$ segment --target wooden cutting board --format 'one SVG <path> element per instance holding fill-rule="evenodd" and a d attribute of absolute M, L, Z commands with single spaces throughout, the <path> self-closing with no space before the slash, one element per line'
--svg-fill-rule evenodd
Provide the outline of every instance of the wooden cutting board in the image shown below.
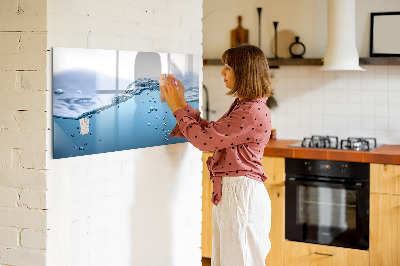
<path fill-rule="evenodd" d="M 249 33 L 249 31 L 241 26 L 242 17 L 240 16 L 238 16 L 238 26 L 236 29 L 232 30 L 231 31 L 231 48 L 235 47 L 239 44 L 248 43 Z"/>

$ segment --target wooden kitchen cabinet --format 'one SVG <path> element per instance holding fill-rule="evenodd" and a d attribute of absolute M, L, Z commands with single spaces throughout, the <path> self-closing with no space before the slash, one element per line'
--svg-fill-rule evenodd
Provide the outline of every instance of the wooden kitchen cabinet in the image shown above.
<path fill-rule="evenodd" d="M 262 159 L 263 168 L 267 176 L 265 183 L 271 202 L 271 228 L 269 236 L 271 243 L 271 249 L 266 258 L 266 266 L 284 265 L 283 264 L 284 236 L 285 236 L 285 186 L 284 188 L 285 180 L 285 158 L 281 157 L 274 157 L 264 156 Z"/>
<path fill-rule="evenodd" d="M 265 184 L 266 187 L 271 200 L 272 210 L 272 216 L 270 238 L 272 246 L 270 251 L 266 259 L 266 265 L 283 265 L 283 261 L 284 225 L 284 182 L 285 178 L 284 171 L 284 165 L 285 159 L 282 157 L 263 157 L 262 161 L 266 174 L 268 178 Z M 203 153 L 203 183 L 202 206 L 202 257 L 210 258 L 212 254 L 212 205 L 211 201 L 212 189 L 212 184 L 210 181 L 210 176 L 206 164 L 208 157 L 213 155 L 210 151 Z"/>
<path fill-rule="evenodd" d="M 265 184 L 272 185 L 285 185 L 285 158 L 281 157 L 278 157 L 264 156 L 261 161 L 262 162 L 264 171 L 268 178 L 265 182 Z"/>
<path fill-rule="evenodd" d="M 396 195 L 391 195 L 377 194 L 373 193 L 370 197 L 370 256 L 371 266 L 377 266 L 381 265 L 390 266 L 396 266 L 400 265 L 400 196 Z"/>
<path fill-rule="evenodd" d="M 269 236 L 271 243 L 271 248 L 266 258 L 266 266 L 270 266 L 283 265 L 284 238 L 285 234 L 285 224 L 284 220 L 285 216 L 284 209 L 285 211 L 285 201 L 284 203 L 285 195 L 285 187 L 283 186 L 271 185 L 265 184 L 271 201 L 271 228 Z"/>
<path fill-rule="evenodd" d="M 369 265 L 369 255 L 368 251 L 353 249 L 338 247 L 305 243 L 285 240 L 284 246 L 285 246 L 284 252 L 285 252 L 284 266 L 355 266 L 365 266 Z"/>
<path fill-rule="evenodd" d="M 400 183 L 400 165 L 378 164 L 370 164 L 371 172 L 370 176 L 371 182 L 370 207 L 370 266 L 387 265 L 400 265 Z"/>
<path fill-rule="evenodd" d="M 370 193 L 378 193 L 396 195 L 400 195 L 400 165 L 382 164 L 378 164 L 370 163 Z"/>
<path fill-rule="evenodd" d="M 203 166 L 203 179 L 202 184 L 203 188 L 202 197 L 202 232 L 201 239 L 202 257 L 211 258 L 212 252 L 212 207 L 213 205 L 211 201 L 212 191 L 212 183 L 210 180 L 210 175 L 206 163 L 208 157 L 214 154 L 210 152 L 204 152 L 202 156 Z"/>

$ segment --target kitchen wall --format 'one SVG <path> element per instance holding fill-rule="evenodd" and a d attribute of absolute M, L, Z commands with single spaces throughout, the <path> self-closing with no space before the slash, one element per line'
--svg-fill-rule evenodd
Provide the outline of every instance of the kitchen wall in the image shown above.
<path fill-rule="evenodd" d="M 202 54 L 202 0 L 135 0 L 81 0 L 0 1 L 0 219 L 0 265 L 66 265 L 201 265 L 201 190 L 202 172 L 201 153 L 187 143 L 56 160 L 52 159 L 51 49 L 56 46 L 69 47 Z"/>
<path fill-rule="evenodd" d="M 329 135 L 336 135 L 340 138 L 355 137 L 376 137 L 379 143 L 392 144 L 400 144 L 400 66 L 382 65 L 365 65 L 366 72 L 341 71 L 335 72 L 321 72 L 318 66 L 282 66 L 278 69 L 271 69 L 275 94 L 279 106 L 271 112 L 273 127 L 277 129 L 277 138 L 300 139 L 304 137 L 318 134 Z M 300 36 L 306 47 L 305 58 L 322 58 L 326 47 L 327 11 L 327 1 L 280 1 L 246 2 L 246 7 L 240 0 L 228 4 L 233 7 L 231 11 L 226 10 L 227 3 L 205 0 L 203 25 L 204 31 L 204 58 L 218 58 L 230 45 L 230 30 L 236 28 L 236 16 L 243 15 L 243 27 L 250 30 L 250 43 L 258 46 L 258 16 L 256 8 L 259 6 L 263 7 L 262 23 L 262 48 L 267 57 L 273 55 L 271 47 L 273 36 L 272 20 L 279 21 L 278 31 L 290 30 Z M 400 2 L 390 0 L 380 1 L 356 1 L 357 48 L 361 57 L 369 57 L 369 12 L 400 11 Z M 209 108 L 216 113 L 210 113 L 210 120 L 217 120 L 229 107 L 233 99 L 224 95 L 226 90 L 220 73 L 222 66 L 204 66 L 204 84 L 208 89 L 210 96 Z M 210 32 L 215 33 L 217 29 L 222 39 L 212 38 Z"/>
<path fill-rule="evenodd" d="M 55 160 L 51 160 L 51 131 L 48 135 L 48 209 L 48 265 L 201 265 L 201 191 L 202 173 L 201 153 L 188 143 Z M 153 1 L 139 0 L 48 0 L 48 49 L 55 47 L 72 47 L 184 53 L 202 55 L 202 23 L 202 0 L 157 0 Z M 51 127 L 51 97 L 48 96 L 48 127 Z M 48 87 L 51 88 L 51 63 L 49 55 L 48 68 Z"/>

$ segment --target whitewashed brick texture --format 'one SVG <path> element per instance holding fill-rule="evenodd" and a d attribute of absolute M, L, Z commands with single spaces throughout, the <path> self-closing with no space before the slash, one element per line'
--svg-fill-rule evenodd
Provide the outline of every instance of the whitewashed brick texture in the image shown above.
<path fill-rule="evenodd" d="M 0 265 L 45 265 L 45 247 L 47 224 L 46 201 L 46 132 L 47 128 L 46 101 L 47 34 L 46 29 L 46 0 L 29 1 L 23 0 L 5 0 L 0 2 L 0 148 Z"/>
<path fill-rule="evenodd" d="M 46 231 L 34 230 L 23 229 L 21 232 L 21 246 L 27 248 L 38 249 L 45 250 L 46 248 Z"/>
<path fill-rule="evenodd" d="M 15 228 L 0 227 L 0 247 L 18 247 L 19 237 L 19 230 Z"/>
<path fill-rule="evenodd" d="M 47 196 L 48 220 L 47 261 L 49 265 L 67 266 L 72 265 L 201 265 L 201 182 L 202 178 L 201 153 L 189 144 L 179 144 L 124 151 L 57 160 L 52 160 L 49 152 L 46 167 L 48 171 Z M 83 0 L 49 0 L 48 5 L 48 50 L 54 47 L 66 47 L 183 53 L 202 55 L 202 0 L 114 0 L 95 1 Z M 51 98 L 47 97 L 48 114 L 51 115 Z M 47 132 L 47 145 L 51 148 L 51 132 Z M 48 66 L 48 84 L 51 84 L 51 70 Z M 48 115 L 47 124 L 51 129 L 51 117 Z M 57 245 L 61 241 L 68 244 L 64 246 Z M 51 58 L 47 59 L 50 67 Z"/>

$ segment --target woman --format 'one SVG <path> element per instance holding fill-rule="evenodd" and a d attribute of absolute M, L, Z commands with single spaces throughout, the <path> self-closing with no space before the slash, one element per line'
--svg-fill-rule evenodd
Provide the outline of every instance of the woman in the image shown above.
<path fill-rule="evenodd" d="M 266 179 L 261 162 L 264 149 L 269 140 L 271 127 L 270 111 L 266 105 L 266 100 L 272 93 L 268 64 L 265 56 L 259 48 L 251 45 L 244 45 L 226 50 L 222 56 L 222 61 L 225 65 L 221 72 L 225 85 L 229 90 L 228 95 L 232 95 L 237 97 L 226 114 L 215 122 L 209 122 L 204 119 L 200 118 L 200 112 L 190 107 L 184 100 L 184 89 L 181 83 L 176 79 L 170 79 L 162 89 L 167 103 L 178 123 L 169 137 L 185 137 L 197 148 L 203 151 L 214 151 L 214 155 L 208 159 L 207 164 L 213 184 L 213 190 L 212 201 L 214 205 L 212 217 L 213 223 L 213 238 L 212 265 L 232 266 L 237 265 L 265 265 L 265 259 L 270 249 L 269 235 L 271 219 L 271 205 L 269 196 L 263 183 Z M 180 87 L 177 91 L 176 84 Z"/>

